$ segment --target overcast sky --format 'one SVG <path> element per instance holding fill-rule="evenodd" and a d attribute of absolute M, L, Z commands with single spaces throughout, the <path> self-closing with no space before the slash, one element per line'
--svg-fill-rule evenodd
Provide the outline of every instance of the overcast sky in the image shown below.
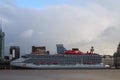
<path fill-rule="evenodd" d="M 120 35 L 119 37 L 120 29 L 120 14 L 120 4 L 119 6 L 120 0 L 0 0 L 0 17 L 2 18 L 3 24 L 3 30 L 6 34 L 5 39 L 5 46 L 6 54 L 8 54 L 8 48 L 11 46 L 20 46 L 21 50 L 21 54 L 23 54 L 31 52 L 31 47 L 32 45 L 37 46 L 46 46 L 48 51 L 49 49 L 51 53 L 52 54 L 56 53 L 56 44 L 64 44 L 64 46 L 68 49 L 70 49 L 74 47 L 79 49 L 84 52 L 86 52 L 90 49 L 91 45 L 95 47 L 95 52 L 101 54 L 111 54 L 111 55 L 116 51 L 118 43 L 120 42 Z"/>

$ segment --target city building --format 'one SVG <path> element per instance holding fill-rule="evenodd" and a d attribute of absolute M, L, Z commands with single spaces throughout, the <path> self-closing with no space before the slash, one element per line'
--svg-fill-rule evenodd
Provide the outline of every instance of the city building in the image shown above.
<path fill-rule="evenodd" d="M 57 53 L 59 54 L 63 54 L 66 50 L 67 52 L 66 47 L 65 49 L 63 44 L 56 44 L 57 49 Z"/>
<path fill-rule="evenodd" d="M 45 46 L 41 46 L 37 47 L 38 46 L 32 46 L 32 53 L 39 54 L 49 54 L 49 51 L 46 51 L 46 47 Z"/>
<path fill-rule="evenodd" d="M 114 60 L 114 64 L 115 68 L 120 68 L 120 44 L 119 42 L 117 49 L 117 51 L 113 54 Z"/>
<path fill-rule="evenodd" d="M 108 66 L 113 67 L 114 63 L 114 59 L 113 56 L 109 55 L 103 55 L 102 61 L 104 65 L 110 65 Z"/>
<path fill-rule="evenodd" d="M 11 46 L 10 49 L 10 60 L 14 60 L 19 58 L 20 56 L 20 47 L 18 46 Z"/>

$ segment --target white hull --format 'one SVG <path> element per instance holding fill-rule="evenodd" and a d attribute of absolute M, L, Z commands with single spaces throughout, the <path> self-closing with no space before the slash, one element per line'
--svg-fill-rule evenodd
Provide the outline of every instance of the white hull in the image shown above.
<path fill-rule="evenodd" d="M 10 63 L 12 65 L 10 66 L 22 68 L 26 68 L 39 69 L 52 68 L 54 69 L 61 68 L 71 69 L 72 68 L 76 69 L 79 68 L 77 69 L 84 68 L 88 69 L 86 68 L 90 69 L 103 68 L 107 68 L 110 66 L 106 66 L 103 64 L 99 64 L 101 63 L 97 64 L 88 64 L 76 63 L 75 65 L 71 64 L 72 65 L 65 64 L 67 65 L 63 64 L 65 65 L 59 64 L 41 64 L 37 63 L 39 64 L 34 64 L 32 61 L 28 63 L 24 63 L 24 61 L 26 61 L 30 59 L 32 60 L 32 58 L 28 58 L 30 57 L 26 58 L 20 58 L 15 60 Z M 62 57 L 64 57 L 63 55 Z M 37 57 L 36 59 L 38 59 Z M 40 55 L 39 56 L 40 58 Z M 53 58 L 54 58 L 54 57 L 53 56 Z M 50 57 L 50 59 L 51 59 L 51 58 Z M 49 59 L 48 58 L 48 60 L 49 60 Z"/>
<path fill-rule="evenodd" d="M 32 64 L 28 63 L 30 64 L 26 63 L 28 64 L 24 63 L 20 63 L 14 62 L 16 63 L 12 62 L 14 63 L 11 62 L 11 66 L 16 67 L 26 68 L 39 69 L 50 68 L 54 68 L 52 69 L 57 68 L 67 68 L 65 69 L 69 68 L 67 69 L 72 68 L 77 68 L 75 69 L 80 68 L 87 68 L 85 69 L 89 68 L 87 69 L 101 68 L 107 68 L 105 65 L 101 64 L 95 64 L 97 65 L 93 64 L 83 64 L 69 65 L 38 65 Z"/>

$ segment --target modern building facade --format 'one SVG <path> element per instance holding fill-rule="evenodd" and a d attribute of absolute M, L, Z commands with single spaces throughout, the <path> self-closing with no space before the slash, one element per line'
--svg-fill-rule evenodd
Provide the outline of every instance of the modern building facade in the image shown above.
<path fill-rule="evenodd" d="M 63 44 L 56 44 L 57 49 L 57 53 L 59 54 L 63 54 L 66 50 L 67 52 L 66 47 L 65 49 Z"/>
<path fill-rule="evenodd" d="M 11 46 L 10 49 L 10 59 L 13 60 L 18 59 L 20 56 L 20 47 L 18 46 Z"/>

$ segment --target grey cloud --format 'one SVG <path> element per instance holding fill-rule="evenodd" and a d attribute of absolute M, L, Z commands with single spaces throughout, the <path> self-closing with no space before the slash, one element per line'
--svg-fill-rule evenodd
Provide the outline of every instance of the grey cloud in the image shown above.
<path fill-rule="evenodd" d="M 2 13 L 0 13 L 0 14 L 7 22 L 2 23 L 4 24 L 4 28 L 3 29 L 6 33 L 6 44 L 8 48 L 10 44 L 11 45 L 20 45 L 21 49 L 21 53 L 23 54 L 31 51 L 31 47 L 32 45 L 41 46 L 45 46 L 52 52 L 50 53 L 55 53 L 56 51 L 55 44 L 58 43 L 63 43 L 65 44 L 67 48 L 78 47 L 85 51 L 92 45 L 94 45 L 100 49 L 96 49 L 96 51 L 103 53 L 107 53 L 107 51 L 104 51 L 105 49 L 98 47 L 100 44 L 104 44 L 108 42 L 110 43 L 112 41 L 107 39 L 103 39 L 106 34 L 112 31 L 106 30 L 109 29 L 109 26 L 118 24 L 119 23 L 115 23 L 118 19 L 114 12 L 112 12 L 101 6 L 96 4 L 94 5 L 90 5 L 86 7 L 80 7 L 68 5 L 51 6 L 43 8 L 44 9 L 21 8 L 16 5 L 12 5 L 10 4 L 11 7 L 1 6 L 1 9 Z M 113 41 L 114 36 L 109 35 L 109 37 L 113 37 L 111 38 Z M 118 36 L 120 35 L 116 35 L 116 37 Z M 120 40 L 116 40 L 116 42 L 118 41 Z M 115 32 L 118 33 L 119 31 Z M 109 44 L 104 45 L 105 46 Z M 102 51 L 102 52 L 100 51 L 101 49 Z"/>
<path fill-rule="evenodd" d="M 120 4 L 120 0 L 73 0 L 71 1 L 80 2 L 78 3 L 84 2 L 88 4 L 91 3 L 96 3 L 110 10 L 115 11 L 119 11 L 120 13 L 120 9 L 119 6 L 120 8 L 119 2 Z"/>
<path fill-rule="evenodd" d="M 119 34 L 120 28 L 118 27 L 110 27 L 106 29 L 101 33 L 100 37 L 101 36 L 105 41 L 109 40 L 111 42 L 115 42 L 120 40 Z"/>

